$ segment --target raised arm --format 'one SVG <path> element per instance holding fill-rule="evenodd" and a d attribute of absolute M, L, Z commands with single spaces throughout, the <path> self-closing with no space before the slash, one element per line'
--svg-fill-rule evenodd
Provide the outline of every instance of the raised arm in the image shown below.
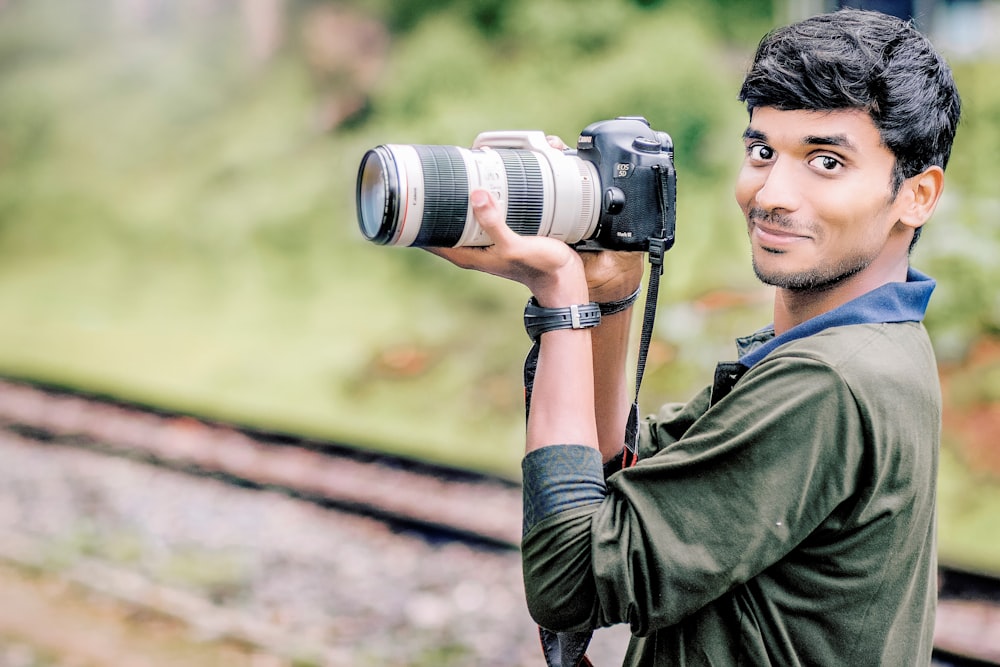
<path fill-rule="evenodd" d="M 584 263 L 579 254 L 561 241 L 550 238 L 518 235 L 506 225 L 492 195 L 487 190 L 474 190 L 470 197 L 477 220 L 494 243 L 488 247 L 438 248 L 430 250 L 463 268 L 480 270 L 525 284 L 542 307 L 555 308 L 583 304 L 591 300 Z M 598 442 L 591 329 L 562 329 L 542 334 L 527 431 L 526 448 L 529 452 L 548 445 L 574 444 L 597 448 Z"/>
<path fill-rule="evenodd" d="M 617 313 L 603 316 L 600 326 L 591 330 L 595 393 L 595 413 L 602 459 L 605 463 L 621 453 L 624 443 L 625 426 L 632 399 L 633 388 L 627 374 L 628 349 L 633 307 Z M 604 251 L 599 253 L 587 252 L 582 255 L 588 282 L 590 300 L 600 303 L 609 303 L 631 296 L 639 286 L 643 272 L 643 254 Z"/>
<path fill-rule="evenodd" d="M 625 428 L 632 399 L 631 388 L 626 372 L 632 311 L 631 306 L 620 312 L 603 316 L 600 326 L 591 330 L 595 394 L 595 413 L 599 443 L 602 459 L 606 463 L 621 453 L 624 444 Z M 589 300 L 599 303 L 611 303 L 632 295 L 640 285 L 643 273 L 643 254 L 633 252 L 588 252 L 580 254 L 583 262 L 588 284 Z M 548 141 L 554 148 L 567 149 L 565 142 L 557 136 L 549 136 Z"/>

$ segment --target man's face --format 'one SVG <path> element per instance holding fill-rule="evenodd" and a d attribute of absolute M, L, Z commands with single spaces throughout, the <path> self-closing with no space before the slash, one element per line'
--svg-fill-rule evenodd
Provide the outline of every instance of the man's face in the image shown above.
<path fill-rule="evenodd" d="M 883 144 L 870 116 L 862 110 L 814 111 L 784 111 L 769 107 L 756 108 L 744 137 L 746 155 L 736 183 L 735 196 L 746 217 L 755 272 L 763 282 L 782 288 L 797 290 L 825 289 L 868 268 L 886 249 L 886 243 L 899 218 L 894 206 L 891 185 L 894 156 Z M 895 233 L 903 233 L 901 224 Z"/>

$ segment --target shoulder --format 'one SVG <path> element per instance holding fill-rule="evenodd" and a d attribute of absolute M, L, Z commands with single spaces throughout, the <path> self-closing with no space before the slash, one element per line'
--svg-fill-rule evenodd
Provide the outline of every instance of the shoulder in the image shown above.
<path fill-rule="evenodd" d="M 778 348 L 757 365 L 763 370 L 769 366 L 781 366 L 789 370 L 808 368 L 815 374 L 820 367 L 835 375 L 857 394 L 866 389 L 882 394 L 896 387 L 907 393 L 906 387 L 938 387 L 937 366 L 931 342 L 923 325 L 918 322 L 860 324 L 832 327 L 814 335 L 792 341 Z"/>
<path fill-rule="evenodd" d="M 857 324 L 831 327 L 812 335 L 794 340 L 779 347 L 765 359 L 770 360 L 786 357 L 810 357 L 837 366 L 846 366 L 880 356 L 887 357 L 890 361 L 905 357 L 913 360 L 934 363 L 933 350 L 925 328 L 918 322 L 894 322 Z"/>
<path fill-rule="evenodd" d="M 840 412 L 841 418 L 849 412 L 856 419 L 865 440 L 879 448 L 910 448 L 916 443 L 935 443 L 940 429 L 941 395 L 936 362 L 926 330 L 919 322 L 864 324 L 835 327 L 780 347 L 751 370 L 744 379 L 751 384 L 767 385 L 767 393 L 776 392 L 787 399 L 786 406 L 802 400 L 818 415 Z M 796 397 L 797 392 L 808 398 Z"/>
<path fill-rule="evenodd" d="M 778 347 L 747 371 L 730 393 L 708 412 L 716 416 L 743 420 L 760 419 L 766 415 L 795 427 L 808 428 L 811 420 L 853 421 L 866 432 L 870 428 L 863 425 L 877 415 L 888 416 L 925 411 L 938 413 L 940 396 L 935 359 L 925 329 L 919 322 L 858 324 L 831 327 L 815 334 L 790 341 Z"/>

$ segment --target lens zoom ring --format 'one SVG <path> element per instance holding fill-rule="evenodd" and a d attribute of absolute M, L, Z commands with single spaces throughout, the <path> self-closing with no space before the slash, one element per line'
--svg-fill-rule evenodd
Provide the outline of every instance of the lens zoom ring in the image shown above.
<path fill-rule="evenodd" d="M 421 226 L 413 245 L 423 247 L 427 246 L 448 247 L 457 244 L 463 233 L 467 219 L 469 184 L 464 161 L 456 146 L 414 145 L 419 158 L 424 180 L 424 205 Z"/>
<path fill-rule="evenodd" d="M 537 155 L 531 151 L 512 149 L 496 149 L 504 165 L 508 186 L 507 225 L 519 235 L 537 235 L 541 224 L 544 199 L 544 190 Z"/>

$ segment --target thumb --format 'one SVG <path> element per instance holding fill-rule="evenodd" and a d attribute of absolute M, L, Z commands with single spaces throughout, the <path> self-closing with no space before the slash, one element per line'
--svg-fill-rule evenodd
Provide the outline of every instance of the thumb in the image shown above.
<path fill-rule="evenodd" d="M 497 201 L 493 194 L 487 190 L 479 188 L 470 191 L 470 203 L 477 221 L 494 243 L 500 242 L 509 233 L 513 233 L 507 226 Z"/>
<path fill-rule="evenodd" d="M 492 203 L 492 196 L 486 189 L 475 189 L 470 192 L 470 201 L 474 210 L 478 213 L 489 207 Z"/>

